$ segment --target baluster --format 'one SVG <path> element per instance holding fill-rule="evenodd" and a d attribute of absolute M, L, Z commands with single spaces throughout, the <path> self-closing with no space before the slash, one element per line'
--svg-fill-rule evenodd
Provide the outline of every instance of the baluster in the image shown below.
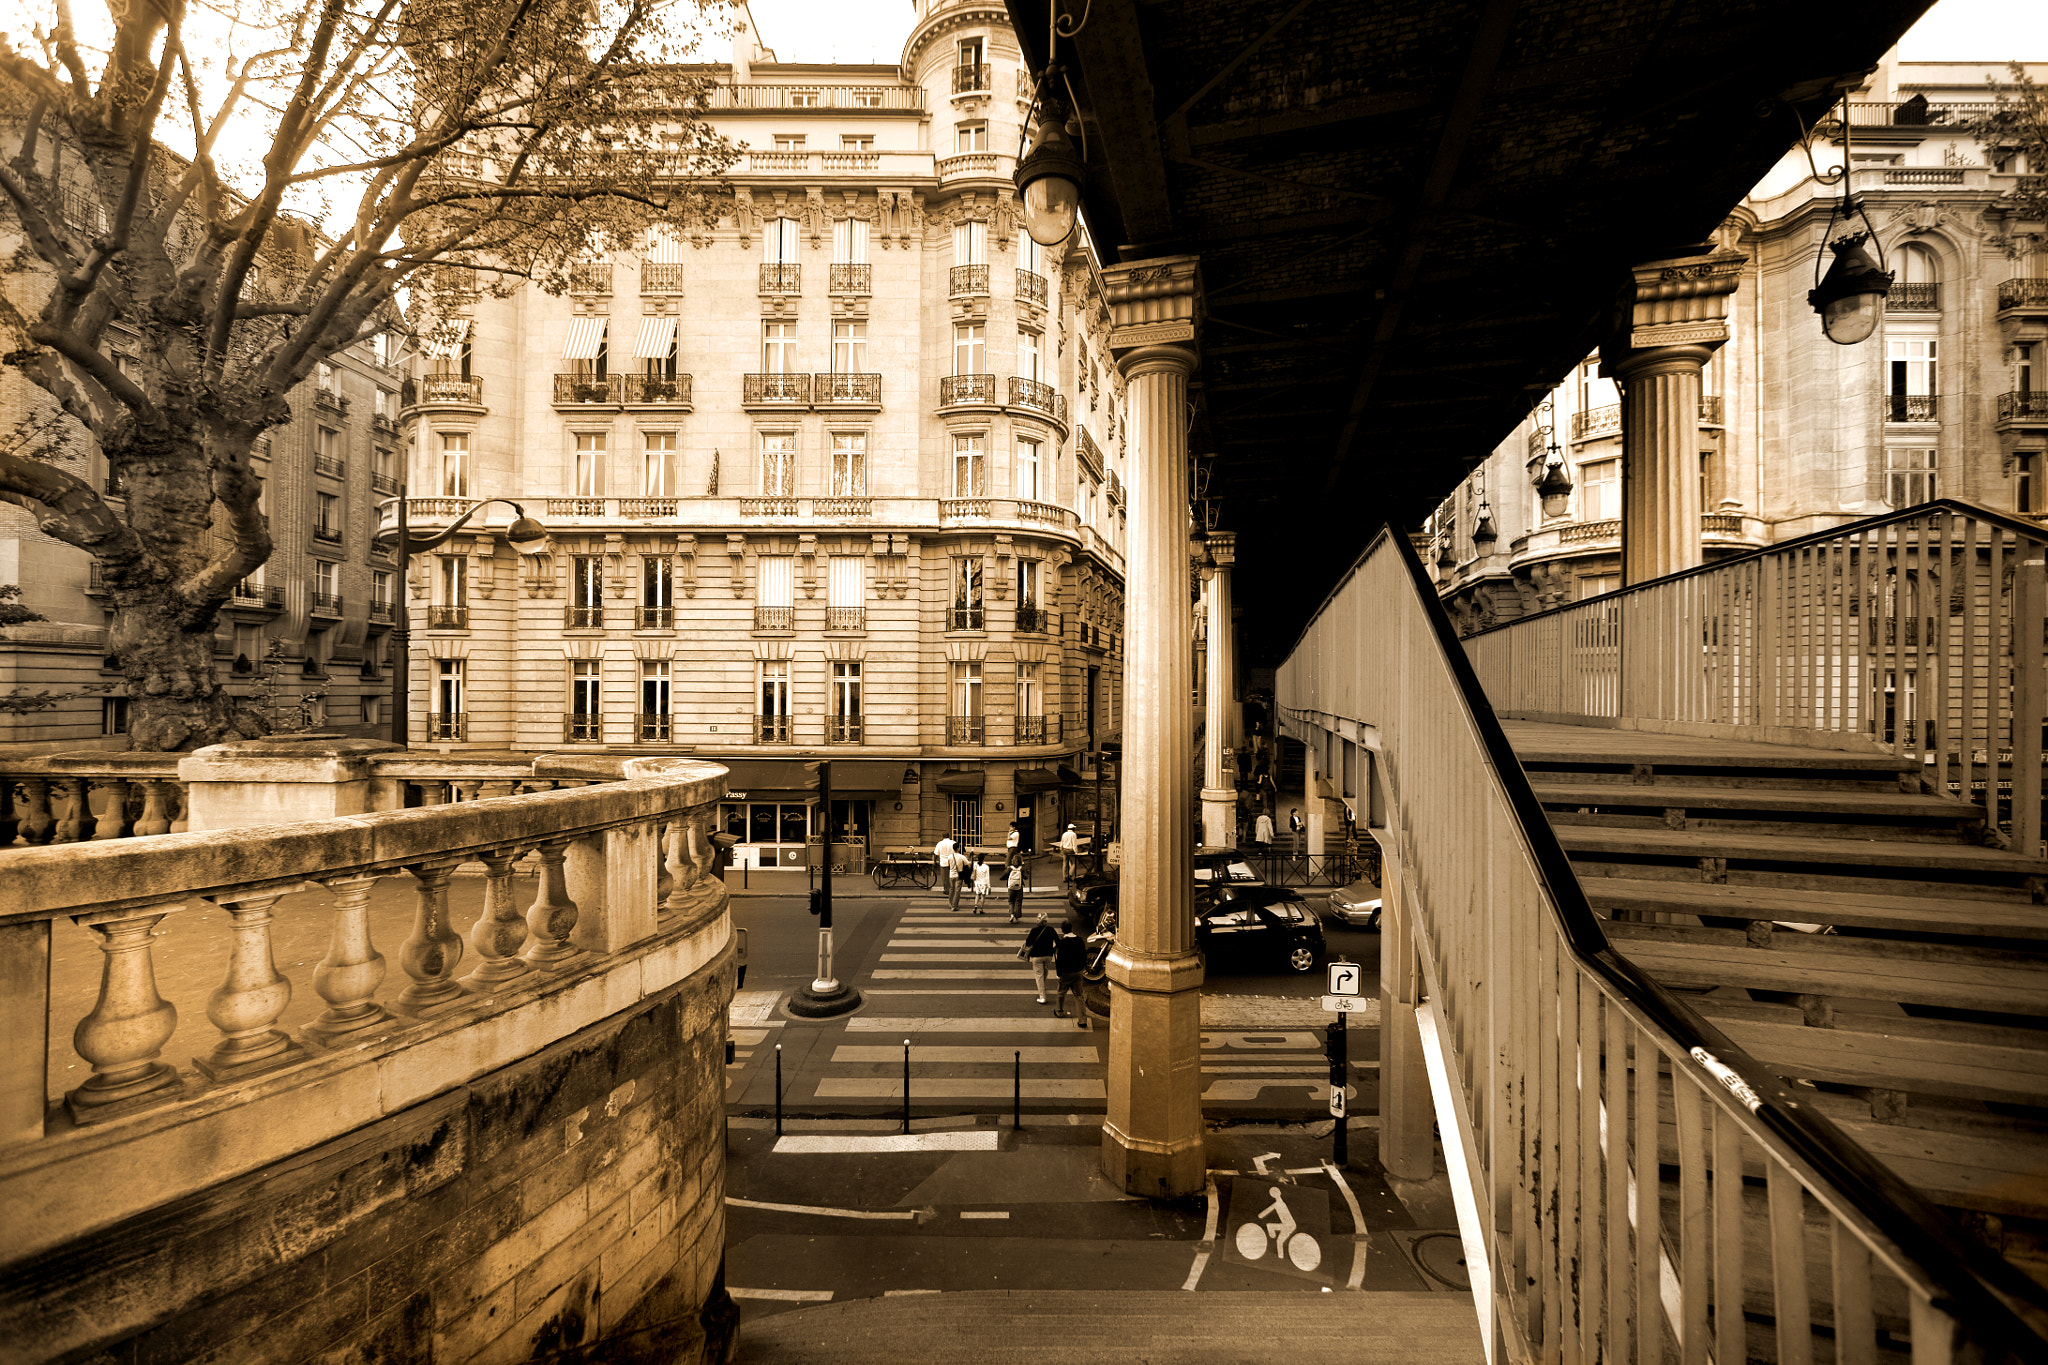
<path fill-rule="evenodd" d="M 417 783 L 421 796 L 420 805 L 424 807 L 446 804 L 446 784 L 437 780 L 428 780 Z"/>
<path fill-rule="evenodd" d="M 168 796 L 175 801 L 175 815 L 170 824 L 168 833 L 185 833 L 189 827 L 189 789 L 183 781 L 169 781 L 164 784 Z"/>
<path fill-rule="evenodd" d="M 138 836 L 156 835 L 170 832 L 171 826 L 166 788 L 171 784 L 161 780 L 149 780 L 139 783 L 143 791 L 144 805 L 140 816 L 133 828 L 133 833 Z"/>
<path fill-rule="evenodd" d="M 56 822 L 53 843 L 79 842 L 83 836 L 84 821 L 88 811 L 86 795 L 86 780 L 82 778 L 54 779 L 65 805 L 63 813 Z"/>
<path fill-rule="evenodd" d="M 413 982 L 397 999 L 399 1012 L 418 1015 L 425 1014 L 459 1001 L 466 993 L 453 974 L 464 953 L 463 940 L 448 926 L 447 907 L 448 883 L 460 859 L 413 865 L 406 869 L 418 882 L 415 926 L 401 949 L 401 965 Z"/>
<path fill-rule="evenodd" d="M 681 911 L 680 895 L 683 884 L 680 850 L 681 834 L 679 823 L 671 821 L 662 826 L 660 841 L 660 858 L 657 866 L 656 883 L 657 920 L 665 920 Z"/>
<path fill-rule="evenodd" d="M 373 998 L 386 973 L 386 959 L 372 944 L 367 916 L 369 898 L 379 876 L 367 875 L 336 878 L 321 883 L 336 895 L 329 949 L 313 975 L 314 988 L 329 1006 L 306 1030 L 330 1045 L 338 1039 L 385 1022 L 393 1017 Z"/>
<path fill-rule="evenodd" d="M 539 863 L 537 896 L 527 912 L 527 923 L 532 938 L 523 956 L 528 962 L 537 966 L 555 967 L 581 957 L 584 952 L 567 942 L 579 918 L 579 909 L 567 891 L 564 864 L 568 840 L 553 840 L 540 845 L 537 851 Z"/>
<path fill-rule="evenodd" d="M 292 997 L 292 984 L 276 971 L 271 942 L 271 908 L 281 897 L 281 891 L 221 904 L 231 916 L 231 940 L 228 970 L 222 985 L 208 999 L 207 1016 L 224 1037 L 205 1058 L 195 1059 L 195 1066 L 212 1081 L 227 1080 L 303 1059 L 304 1051 L 289 1034 L 274 1025 Z"/>
<path fill-rule="evenodd" d="M 21 835 L 29 844 L 38 845 L 50 842 L 54 829 L 54 820 L 51 803 L 49 779 L 33 776 L 23 781 L 26 811 L 20 827 Z"/>
<path fill-rule="evenodd" d="M 471 931 L 470 941 L 483 960 L 464 980 L 478 992 L 526 974 L 531 966 L 518 952 L 528 936 L 529 926 L 514 904 L 512 865 L 518 854 L 512 850 L 493 850 L 480 855 L 486 867 L 485 904 Z"/>
<path fill-rule="evenodd" d="M 0 847 L 9 847 L 15 842 L 18 826 L 18 810 L 16 800 L 16 784 L 13 778 L 0 778 Z"/>
<path fill-rule="evenodd" d="M 99 937 L 103 958 L 100 988 L 94 1009 L 77 1024 L 73 1036 L 75 1049 L 92 1067 L 92 1076 L 65 1097 L 67 1109 L 76 1122 L 86 1123 L 124 1111 L 129 1102 L 148 1095 L 152 1102 L 173 1098 L 184 1085 L 176 1069 L 157 1058 L 176 1028 L 177 1010 L 159 996 L 155 982 L 152 949 L 155 926 L 178 905 L 165 905 L 146 915 L 84 925 Z"/>
<path fill-rule="evenodd" d="M 514 795 L 516 788 L 515 784 L 509 781 L 480 783 L 481 798 L 486 799 Z"/>
<path fill-rule="evenodd" d="M 103 804 L 92 837 L 95 841 L 122 837 L 128 832 L 127 807 L 131 785 L 121 778 L 100 779 L 97 785 L 103 796 Z"/>

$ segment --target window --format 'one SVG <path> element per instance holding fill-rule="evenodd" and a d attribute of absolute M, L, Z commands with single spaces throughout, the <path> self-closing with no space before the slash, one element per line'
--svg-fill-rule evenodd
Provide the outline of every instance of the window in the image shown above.
<path fill-rule="evenodd" d="M 392 604 L 393 574 L 388 571 L 377 570 L 372 572 L 372 604 L 389 608 Z"/>
<path fill-rule="evenodd" d="M 1619 494 L 1620 462 L 1617 458 L 1583 463 L 1580 467 L 1580 521 L 1598 521 L 1614 519 L 1620 517 Z"/>
<path fill-rule="evenodd" d="M 569 561 L 571 594 L 565 624 L 572 628 L 600 628 L 603 624 L 602 589 L 602 560 L 597 556 L 572 556 Z"/>
<path fill-rule="evenodd" d="M 760 742 L 787 742 L 789 738 L 790 694 L 789 662 L 785 660 L 765 660 L 760 662 L 758 733 Z"/>
<path fill-rule="evenodd" d="M 864 264 L 868 262 L 869 226 L 867 220 L 848 218 L 837 221 L 834 225 L 833 264 Z"/>
<path fill-rule="evenodd" d="M 1020 558 L 1017 562 L 1018 568 L 1017 588 L 1019 612 L 1035 609 L 1041 605 L 1041 563 L 1037 560 Z"/>
<path fill-rule="evenodd" d="M 1044 275 L 1044 255 L 1045 249 L 1025 232 L 1018 235 L 1018 265 L 1021 270 Z"/>
<path fill-rule="evenodd" d="M 102 699 L 101 734 L 105 736 L 126 735 L 129 731 L 129 699 L 125 697 L 109 696 Z"/>
<path fill-rule="evenodd" d="M 771 374 L 786 374 L 795 371 L 795 324 L 781 323 L 769 323 L 764 325 L 764 372 Z"/>
<path fill-rule="evenodd" d="M 1043 687 L 1041 674 L 1042 665 L 1036 662 L 1019 662 L 1016 666 L 1016 729 L 1014 743 L 1046 743 Z"/>
<path fill-rule="evenodd" d="M 831 665 L 828 739 L 833 742 L 860 743 L 863 736 L 861 663 L 857 661 L 834 661 Z"/>
<path fill-rule="evenodd" d="M 954 266 L 987 265 L 987 225 L 977 220 L 957 224 L 954 230 Z"/>
<path fill-rule="evenodd" d="M 773 134 L 774 151 L 783 152 L 797 152 L 805 150 L 806 136 L 799 134 Z M 799 92 L 808 95 L 812 92 Z M 811 95 L 813 102 L 816 95 Z"/>
<path fill-rule="evenodd" d="M 857 91 L 852 94 L 851 107 L 858 108 L 882 108 L 884 103 L 883 96 L 880 91 Z"/>
<path fill-rule="evenodd" d="M 264 656 L 263 631 L 261 626 L 237 624 L 234 628 L 234 645 L 238 667 L 244 660 L 252 665 Z"/>
<path fill-rule="evenodd" d="M 335 562 L 323 560 L 315 560 L 315 592 L 332 597 L 337 595 L 339 590 L 338 575 L 339 566 Z"/>
<path fill-rule="evenodd" d="M 324 540 L 337 540 L 341 539 L 340 508 L 340 499 L 338 495 L 325 493 L 316 493 L 316 507 L 315 536 Z"/>
<path fill-rule="evenodd" d="M 381 723 L 382 698 L 374 694 L 359 695 L 359 723 L 367 725 L 376 725 Z"/>
<path fill-rule="evenodd" d="M 332 366 L 324 362 L 316 362 L 315 372 L 316 382 L 316 388 L 319 392 L 333 393 L 336 387 L 335 378 L 335 372 Z"/>
<path fill-rule="evenodd" d="M 316 435 L 317 449 L 316 453 L 320 462 L 317 467 L 323 472 L 340 473 L 342 466 L 344 449 L 340 431 L 323 426 L 319 426 Z"/>
<path fill-rule="evenodd" d="M 957 796 L 952 798 L 950 832 L 956 843 L 964 845 L 980 842 L 980 798 L 976 796 Z"/>
<path fill-rule="evenodd" d="M 580 432 L 574 434 L 574 495 L 580 497 L 604 497 L 606 488 L 605 470 L 607 435 L 601 432 Z"/>
<path fill-rule="evenodd" d="M 798 220 L 786 218 L 776 218 L 767 221 L 764 227 L 764 259 L 770 264 L 791 264 L 797 261 Z"/>
<path fill-rule="evenodd" d="M 758 561 L 758 572 L 754 629 L 762 631 L 792 631 L 794 626 L 793 585 L 793 557 L 788 555 L 762 555 Z"/>
<path fill-rule="evenodd" d="M 1578 599 L 1582 600 L 1615 591 L 1620 587 L 1620 575 L 1583 575 L 1578 580 Z"/>
<path fill-rule="evenodd" d="M 1700 452 L 1699 461 L 1699 494 L 1701 511 L 1706 512 L 1716 510 L 1719 494 L 1718 471 L 1719 464 L 1717 452 L 1711 449 Z"/>
<path fill-rule="evenodd" d="M 1936 419 L 1937 374 L 1937 340 L 1902 338 L 1888 340 L 1888 399 L 1886 419 L 1893 422 L 1914 421 L 1931 421 Z"/>
<path fill-rule="evenodd" d="M 1917 715 L 1917 674 L 1914 670 L 1896 671 L 1888 670 L 1884 673 L 1882 742 L 1889 744 L 1898 741 L 1898 731 L 1902 729 L 1906 732 L 1905 742 L 1909 745 L 1918 743 L 1914 732 Z"/>
<path fill-rule="evenodd" d="M 1016 442 L 1016 459 L 1014 496 L 1019 499 L 1038 502 L 1042 498 L 1041 481 L 1041 445 L 1037 440 L 1021 438 Z"/>
<path fill-rule="evenodd" d="M 955 325 L 954 375 L 984 374 L 983 366 L 985 347 L 985 327 L 981 324 Z"/>
<path fill-rule="evenodd" d="M 832 434 L 831 494 L 836 497 L 853 497 L 866 496 L 865 465 L 866 432 L 840 432 Z"/>
<path fill-rule="evenodd" d="M 673 627 L 674 568 L 672 560 L 668 556 L 643 555 L 640 617 L 639 624 L 642 629 L 669 629 Z"/>
<path fill-rule="evenodd" d="M 852 152 L 871 152 L 874 148 L 874 137 L 870 134 L 841 134 L 841 150 Z"/>
<path fill-rule="evenodd" d="M 1020 329 L 1017 335 L 1017 357 L 1016 372 L 1018 377 L 1035 382 L 1042 381 L 1040 358 L 1040 337 L 1036 332 Z"/>
<path fill-rule="evenodd" d="M 2017 453 L 2014 459 L 2015 491 L 2015 509 L 2023 515 L 2040 515 L 2044 511 L 2042 486 L 2040 480 L 2042 455 L 2038 452 Z"/>
<path fill-rule="evenodd" d="M 985 437 L 979 433 L 956 433 L 954 437 L 954 460 L 952 497 L 957 498 L 978 498 L 988 496 L 986 482 Z"/>
<path fill-rule="evenodd" d="M 2013 348 L 2013 390 L 2019 394 L 2028 394 L 2034 391 L 2034 343 L 2017 343 Z"/>
<path fill-rule="evenodd" d="M 989 133 L 988 124 L 981 122 L 959 124 L 956 128 L 956 154 L 986 152 L 989 147 Z M 958 263 L 981 263 L 962 261 Z"/>
<path fill-rule="evenodd" d="M 761 434 L 761 495 L 765 497 L 794 497 L 795 434 L 787 432 Z"/>
<path fill-rule="evenodd" d="M 863 374 L 868 372 L 867 326 L 865 322 L 842 322 L 833 323 L 832 369 L 834 373 L 849 374 Z"/>
<path fill-rule="evenodd" d="M 441 437 L 441 495 L 445 497 L 469 497 L 469 435 L 465 432 L 442 432 Z"/>
<path fill-rule="evenodd" d="M 565 722 L 564 742 L 600 742 L 602 735 L 601 663 L 594 660 L 578 660 L 571 663 L 570 676 L 569 714 Z"/>
<path fill-rule="evenodd" d="M 464 685 L 465 661 L 460 659 L 440 659 L 436 661 L 436 669 L 432 687 L 433 714 L 429 718 L 429 736 L 434 739 L 461 739 L 463 735 Z"/>
<path fill-rule="evenodd" d="M 982 664 L 978 662 L 954 662 L 951 666 L 951 710 L 948 740 L 954 744 L 980 743 L 984 740 L 985 728 Z"/>
<path fill-rule="evenodd" d="M 1932 500 L 1938 496 L 1937 467 L 1937 450 L 1923 448 L 1886 448 L 1887 482 L 1886 500 L 1890 506 L 1897 508 L 1908 507 Z"/>
<path fill-rule="evenodd" d="M 977 67 L 984 62 L 984 40 L 979 37 L 961 40 L 958 45 L 958 64 L 963 67 Z"/>
<path fill-rule="evenodd" d="M 672 737 L 671 691 L 671 663 L 667 660 L 643 660 L 640 664 L 640 693 L 636 732 L 637 738 L 642 742 L 669 741 Z"/>
<path fill-rule="evenodd" d="M 676 434 L 672 432 L 643 432 L 643 472 L 642 487 L 644 496 L 655 497 L 669 496 L 673 490 Z"/>
<path fill-rule="evenodd" d="M 832 556 L 828 562 L 828 600 L 827 629 L 835 631 L 859 631 L 865 629 L 864 611 L 865 559 L 856 555 Z"/>
<path fill-rule="evenodd" d="M 1083 475 L 1080 481 L 1080 505 L 1077 511 L 1080 522 L 1083 526 L 1094 527 L 1097 523 L 1097 511 L 1098 485 L 1092 477 Z"/>
<path fill-rule="evenodd" d="M 984 596 L 983 563 L 979 556 L 966 556 L 953 559 L 953 603 L 951 628 L 955 630 L 979 630 L 984 628 Z"/>

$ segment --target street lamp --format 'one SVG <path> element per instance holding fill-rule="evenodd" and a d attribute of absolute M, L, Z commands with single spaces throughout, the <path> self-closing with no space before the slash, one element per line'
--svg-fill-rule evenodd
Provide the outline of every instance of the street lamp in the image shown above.
<path fill-rule="evenodd" d="M 529 558 L 545 551 L 549 532 L 537 521 L 527 516 L 521 504 L 500 497 L 478 500 L 446 528 L 429 536 L 415 538 L 410 535 L 407 515 L 409 500 L 402 485 L 398 496 L 381 501 L 378 508 L 391 507 L 394 512 L 393 538 L 399 573 L 392 630 L 392 741 L 402 746 L 409 744 L 409 610 L 407 603 L 411 557 L 445 544 L 488 504 L 500 501 L 513 509 L 516 518 L 507 530 L 507 539 L 518 553 Z"/>
<path fill-rule="evenodd" d="M 1843 166 L 1837 171 L 1822 174 L 1812 159 L 1812 133 L 1802 138 L 1813 180 L 1820 184 L 1843 183 L 1843 195 L 1833 204 L 1821 237 L 1826 248 L 1815 256 L 1815 287 L 1807 294 L 1809 305 L 1819 314 L 1825 336 L 1838 345 L 1855 345 L 1869 338 L 1877 328 L 1893 277 L 1884 267 L 1883 248 L 1863 206 L 1853 193 L 1853 133 L 1845 94 L 1842 121 Z M 1830 240 L 1837 217 L 1848 228 L 1852 215 L 1862 219 L 1863 231 Z M 1821 268 L 1829 250 L 1834 256 L 1823 279 Z M 1878 251 L 1875 260 L 1865 248 L 1867 243 Z"/>
<path fill-rule="evenodd" d="M 1079 205 L 1080 188 L 1086 170 L 1065 131 L 1066 105 L 1055 96 L 1042 96 L 1038 121 L 1031 131 L 1031 151 L 1018 163 L 1013 177 L 1024 213 L 1026 231 L 1038 245 L 1053 246 L 1065 241 L 1074 229 Z M 1041 87 L 1055 74 L 1049 69 L 1040 83 Z"/>

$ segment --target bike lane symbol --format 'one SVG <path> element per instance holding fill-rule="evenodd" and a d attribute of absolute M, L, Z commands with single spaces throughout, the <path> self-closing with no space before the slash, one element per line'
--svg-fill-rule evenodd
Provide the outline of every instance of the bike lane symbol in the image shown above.
<path fill-rule="evenodd" d="M 1330 1234 L 1328 1193 L 1299 1186 L 1261 1182 L 1240 1176 L 1233 1181 L 1230 1202 L 1231 1250 L 1243 1260 L 1277 1270 L 1313 1274 L 1324 1261 L 1322 1241 Z"/>

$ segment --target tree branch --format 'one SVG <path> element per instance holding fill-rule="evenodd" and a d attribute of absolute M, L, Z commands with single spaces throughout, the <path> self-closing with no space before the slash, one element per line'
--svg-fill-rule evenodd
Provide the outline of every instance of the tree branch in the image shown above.
<path fill-rule="evenodd" d="M 0 499 L 28 509 L 36 518 L 39 529 L 58 540 L 103 558 L 138 557 L 145 553 L 140 541 L 88 483 L 43 461 L 0 452 Z"/>

